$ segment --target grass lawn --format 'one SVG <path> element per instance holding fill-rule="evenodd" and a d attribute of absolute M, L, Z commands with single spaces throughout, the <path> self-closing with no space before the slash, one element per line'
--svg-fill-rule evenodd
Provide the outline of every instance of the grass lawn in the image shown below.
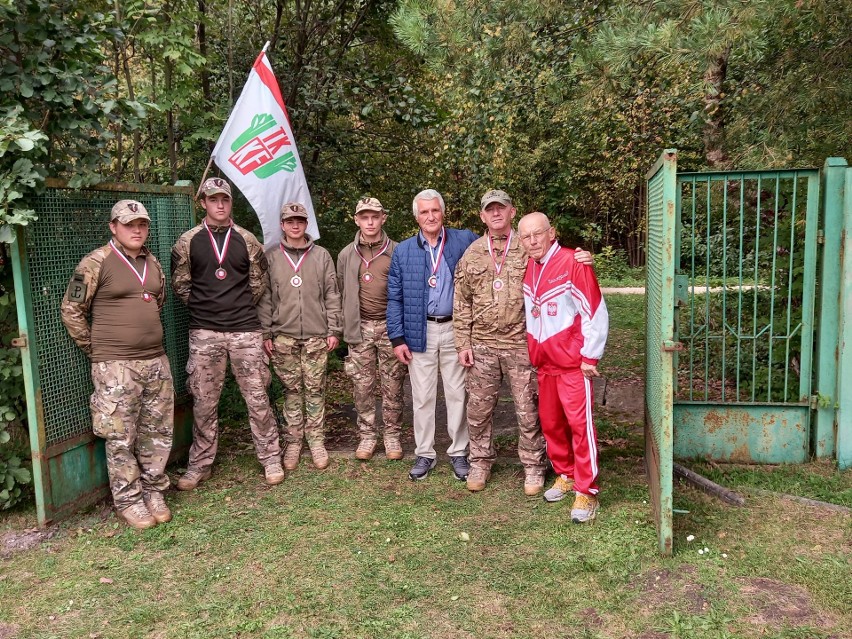
<path fill-rule="evenodd" d="M 746 508 L 730 507 L 683 484 L 675 490 L 676 515 L 674 557 L 659 558 L 644 475 L 640 415 L 628 417 L 601 408 L 597 421 L 601 443 L 602 510 L 594 526 L 571 525 L 569 500 L 552 505 L 523 495 L 521 467 L 508 463 L 499 464 L 485 492 L 471 495 L 442 462 L 428 480 L 415 484 L 406 478 L 410 461 L 389 462 L 380 457 L 368 464 L 338 456 L 325 472 L 316 471 L 307 460 L 277 488 L 263 485 L 259 466 L 245 447 L 247 429 L 227 429 L 214 477 L 194 493 L 169 493 L 175 521 L 140 533 L 118 524 L 106 505 L 53 528 L 47 538 L 29 549 L 6 553 L 0 561 L 0 639 L 31 637 L 154 638 L 504 638 L 841 638 L 852 637 L 852 517 L 762 493 L 749 496 Z M 790 468 L 693 467 L 732 488 L 747 486 L 829 500 L 852 491 L 852 472 L 838 473 L 830 464 L 816 463 Z M 607 365 L 631 375 L 630 339 L 643 304 L 640 296 L 608 301 L 619 343 Z M 0 536 L 21 535 L 35 523 L 33 511 L 24 508 L 7 515 L 0 525 Z M 642 350 L 641 334 L 632 336 L 633 347 Z"/>

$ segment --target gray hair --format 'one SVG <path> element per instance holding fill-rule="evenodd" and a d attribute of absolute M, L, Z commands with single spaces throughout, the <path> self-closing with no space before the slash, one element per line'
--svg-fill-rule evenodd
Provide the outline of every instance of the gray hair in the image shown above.
<path fill-rule="evenodd" d="M 414 217 L 417 218 L 418 215 L 417 200 L 429 200 L 438 199 L 442 213 L 445 213 L 445 203 L 441 194 L 437 191 L 433 189 L 425 189 L 416 195 L 412 205 Z"/>

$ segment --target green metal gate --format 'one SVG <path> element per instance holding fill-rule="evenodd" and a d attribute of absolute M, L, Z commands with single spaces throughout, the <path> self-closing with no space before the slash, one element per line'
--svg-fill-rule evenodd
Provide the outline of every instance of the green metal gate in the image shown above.
<path fill-rule="evenodd" d="M 671 553 L 672 457 L 708 457 L 714 460 L 765 463 L 802 463 L 812 454 L 822 458 L 836 453 L 840 468 L 852 466 L 852 400 L 845 398 L 852 383 L 852 240 L 852 170 L 842 158 L 829 158 L 822 169 L 676 173 L 676 151 L 667 149 L 647 176 L 646 397 L 646 464 L 662 554 Z"/>
<path fill-rule="evenodd" d="M 670 555 L 672 551 L 672 530 L 673 440 L 672 407 L 674 388 L 674 313 L 675 289 L 674 266 L 677 253 L 676 216 L 676 151 L 667 149 L 647 175 L 647 235 L 646 266 L 647 274 L 646 297 L 646 332 L 645 428 L 646 464 L 652 505 L 657 525 L 660 553 Z"/>
<path fill-rule="evenodd" d="M 10 245 L 18 304 L 19 336 L 15 343 L 22 351 L 38 520 L 41 526 L 94 502 L 109 493 L 103 442 L 92 434 L 89 397 L 92 391 L 89 361 L 68 336 L 60 317 L 60 304 L 74 269 L 84 255 L 109 241 L 108 217 L 113 204 L 120 199 L 136 199 L 144 204 L 152 219 L 147 246 L 158 256 L 169 278 L 171 247 L 179 235 L 194 224 L 192 188 L 150 186 L 133 184 L 103 185 L 84 190 L 68 189 L 63 182 L 50 180 L 45 192 L 34 205 L 40 219 L 18 233 L 16 242 Z M 175 451 L 185 446 L 191 437 L 185 391 L 188 317 L 184 307 L 170 295 L 162 312 L 165 340 L 177 392 L 175 423 Z"/>
<path fill-rule="evenodd" d="M 808 457 L 818 242 L 819 170 L 794 170 L 677 174 L 677 213 L 680 250 L 675 260 L 679 294 L 676 321 L 677 338 L 684 347 L 676 361 L 676 391 L 673 408 L 675 456 L 687 458 L 705 456 L 724 461 L 768 463 L 801 463 Z"/>

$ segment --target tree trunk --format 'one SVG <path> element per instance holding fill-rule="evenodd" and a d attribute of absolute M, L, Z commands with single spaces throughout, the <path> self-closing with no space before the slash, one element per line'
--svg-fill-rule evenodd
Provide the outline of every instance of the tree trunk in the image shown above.
<path fill-rule="evenodd" d="M 167 112 L 167 140 L 169 152 L 169 161 L 171 173 L 171 180 L 173 184 L 177 179 L 177 163 L 174 122 L 174 111 L 171 105 Z M 173 62 L 166 58 L 164 68 L 165 93 L 171 101 L 173 73 Z"/>
<path fill-rule="evenodd" d="M 116 151 L 114 179 L 118 182 L 122 181 L 124 167 L 123 166 L 123 132 L 121 124 L 117 123 L 115 127 Z M 115 43 L 114 68 L 114 74 L 117 79 L 121 74 L 121 57 L 117 43 Z"/>
<path fill-rule="evenodd" d="M 206 60 L 207 56 L 206 26 L 205 21 L 207 4 L 206 0 L 198 0 L 199 19 L 197 25 L 197 29 L 199 48 L 199 52 Z M 207 64 L 200 68 L 202 94 L 205 107 L 209 108 L 213 103 L 211 90 L 210 75 Z"/>
<path fill-rule="evenodd" d="M 724 89 L 728 61 L 731 48 L 727 47 L 721 54 L 711 60 L 704 74 L 705 90 L 704 98 L 706 119 L 703 140 L 705 148 L 705 155 L 709 168 L 720 169 L 727 167 L 729 159 L 725 149 L 725 113 L 723 100 L 725 96 Z"/>

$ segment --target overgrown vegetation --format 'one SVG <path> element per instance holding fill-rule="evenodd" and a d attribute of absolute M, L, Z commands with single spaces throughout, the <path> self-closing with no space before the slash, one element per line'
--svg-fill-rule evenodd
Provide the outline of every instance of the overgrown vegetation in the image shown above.
<path fill-rule="evenodd" d="M 11 340 L 17 336 L 17 322 L 15 300 L 12 283 L 11 268 L 5 263 L 4 253 L 0 251 L 0 510 L 6 510 L 17 504 L 25 495 L 24 488 L 31 480 L 31 475 L 28 469 L 27 448 L 24 444 L 23 426 L 26 422 L 26 411 L 23 374 L 19 350 L 11 347 Z M 18 437 L 13 441 L 12 428 L 17 429 Z"/>

